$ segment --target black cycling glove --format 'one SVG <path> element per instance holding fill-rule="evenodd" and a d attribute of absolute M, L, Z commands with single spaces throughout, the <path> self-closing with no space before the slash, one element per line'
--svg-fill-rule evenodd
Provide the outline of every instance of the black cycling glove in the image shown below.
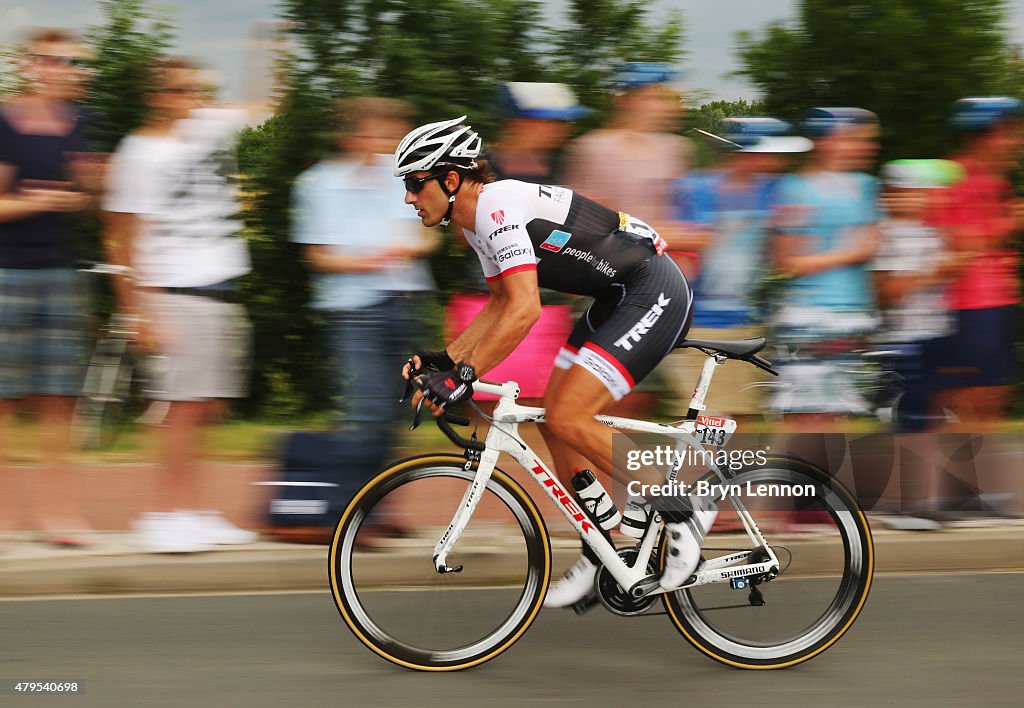
<path fill-rule="evenodd" d="M 427 399 L 443 409 L 455 405 L 472 397 L 473 391 L 473 383 L 477 378 L 473 367 L 460 361 L 452 370 L 437 372 L 427 377 L 422 381 L 421 386 Z"/>
<path fill-rule="evenodd" d="M 414 355 L 420 357 L 421 365 L 419 369 L 415 368 L 413 357 L 409 357 L 406 362 L 410 365 L 411 376 L 415 376 L 421 373 L 428 372 L 438 372 L 451 370 L 455 368 L 455 363 L 448 354 L 446 350 L 435 351 L 431 350 L 420 350 Z"/>

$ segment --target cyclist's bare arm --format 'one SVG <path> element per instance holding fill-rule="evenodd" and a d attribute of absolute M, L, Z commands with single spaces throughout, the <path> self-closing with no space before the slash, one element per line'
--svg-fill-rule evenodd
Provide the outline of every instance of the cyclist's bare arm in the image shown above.
<path fill-rule="evenodd" d="M 526 336 L 541 314 L 541 309 L 536 270 L 530 270 L 513 274 L 489 283 L 490 296 L 486 305 L 461 336 L 448 346 L 449 355 L 456 361 L 464 360 L 474 367 L 479 375 L 491 369 L 507 357 Z"/>

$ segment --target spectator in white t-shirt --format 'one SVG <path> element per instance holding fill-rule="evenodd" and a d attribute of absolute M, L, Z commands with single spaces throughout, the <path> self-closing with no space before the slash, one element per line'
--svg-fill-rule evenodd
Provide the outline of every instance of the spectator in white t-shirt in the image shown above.
<path fill-rule="evenodd" d="M 249 114 L 241 110 L 203 107 L 208 88 L 201 70 L 189 60 L 170 59 L 154 67 L 148 101 L 149 113 L 143 125 L 122 140 L 111 162 L 108 178 L 106 243 L 112 260 L 133 267 L 135 279 L 118 282 L 117 291 L 121 310 L 139 317 L 138 345 L 151 355 L 146 394 L 153 400 L 166 402 L 167 411 L 161 424 L 162 467 L 155 510 L 146 514 L 135 524 L 142 545 L 153 552 L 184 552 L 201 550 L 211 545 L 255 541 L 255 533 L 235 527 L 200 498 L 202 437 L 205 424 L 213 419 L 220 400 L 244 396 L 250 327 L 243 307 L 237 303 L 236 280 L 251 270 L 247 245 L 238 235 L 237 203 L 231 177 L 235 172 L 231 151 L 234 133 L 244 125 Z"/>

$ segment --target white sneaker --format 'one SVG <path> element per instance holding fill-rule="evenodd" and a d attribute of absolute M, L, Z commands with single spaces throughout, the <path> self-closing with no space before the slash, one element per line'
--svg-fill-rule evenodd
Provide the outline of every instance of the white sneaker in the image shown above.
<path fill-rule="evenodd" d="M 702 543 L 718 514 L 717 506 L 710 504 L 704 507 L 698 498 L 694 497 L 695 510 L 691 518 L 686 522 L 666 524 L 667 544 L 667 556 L 665 568 L 660 580 L 660 586 L 667 591 L 674 590 L 685 584 L 698 567 Z"/>
<path fill-rule="evenodd" d="M 573 604 L 583 599 L 593 591 L 594 583 L 598 567 L 585 556 L 581 555 L 575 565 L 570 568 L 562 579 L 549 587 L 543 604 L 544 608 L 562 608 Z"/>
<path fill-rule="evenodd" d="M 150 512 L 142 515 L 133 525 L 139 545 L 148 552 L 157 553 L 186 553 L 210 550 L 210 544 L 206 542 L 196 533 L 195 528 L 184 520 L 178 513 L 166 512 Z"/>
<path fill-rule="evenodd" d="M 202 510 L 194 511 L 177 512 L 187 519 L 197 535 L 207 544 L 220 545 L 238 545 L 256 542 L 259 537 L 258 533 L 237 527 L 228 521 L 219 511 L 211 510 Z"/>

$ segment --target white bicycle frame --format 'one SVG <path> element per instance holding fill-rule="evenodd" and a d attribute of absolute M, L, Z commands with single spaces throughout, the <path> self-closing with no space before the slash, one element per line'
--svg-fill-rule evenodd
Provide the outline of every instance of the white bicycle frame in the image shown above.
<path fill-rule="evenodd" d="M 518 434 L 519 423 L 544 423 L 546 414 L 543 408 L 521 406 L 516 403 L 520 390 L 516 382 L 496 383 L 479 381 L 474 385 L 475 391 L 499 396 L 475 476 L 451 522 L 435 546 L 433 557 L 437 572 L 450 572 L 446 561 L 483 495 L 487 483 L 501 453 L 506 453 L 527 470 L 594 552 L 618 584 L 635 598 L 664 592 L 658 584 L 658 574 L 651 576 L 646 572 L 663 520 L 656 512 L 639 543 L 638 554 L 632 566 L 627 565 L 614 547 L 581 509 L 573 497 Z M 738 552 L 708 560 L 699 567 L 692 581 L 682 587 L 690 587 L 747 576 L 764 574 L 779 566 L 778 560 L 751 516 L 737 499 L 730 495 L 730 500 L 752 544 L 751 550 Z M 608 416 L 596 416 L 595 419 L 615 429 L 672 436 L 681 442 L 702 452 L 706 449 L 694 436 L 697 420 L 687 420 L 676 426 Z M 691 411 L 703 411 L 705 399 L 715 368 L 726 361 L 726 357 L 715 353 L 705 360 L 690 406 Z M 769 558 L 756 564 L 735 565 L 748 558 L 755 549 L 763 549 Z M 675 479 L 682 464 L 681 458 L 666 475 L 669 480 Z M 715 463 L 710 467 L 725 483 L 725 477 Z M 712 454 L 701 459 L 714 459 Z"/>

